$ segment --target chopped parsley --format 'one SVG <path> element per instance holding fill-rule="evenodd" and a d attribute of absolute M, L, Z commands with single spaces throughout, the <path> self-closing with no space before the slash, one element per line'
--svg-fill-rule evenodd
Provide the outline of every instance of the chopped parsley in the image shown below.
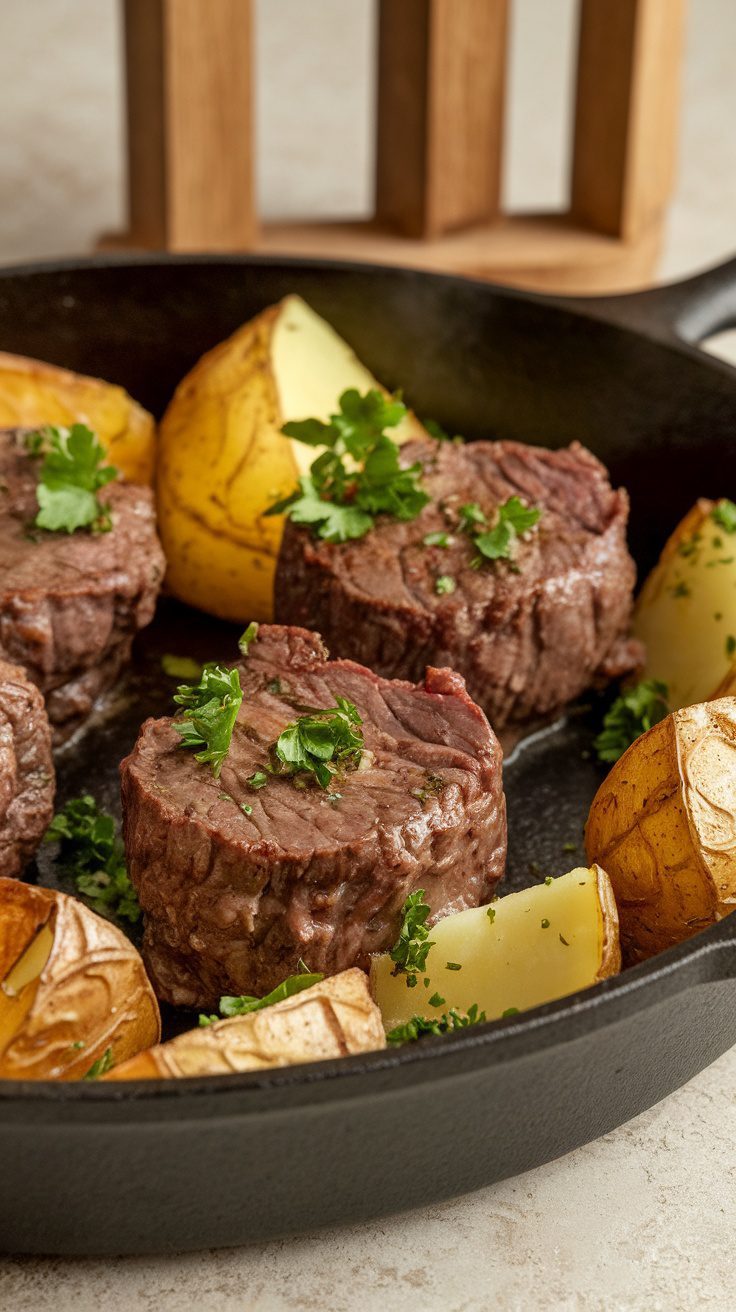
<path fill-rule="evenodd" d="M 462 964 L 446 961 L 446 969 L 450 971 L 460 971 L 462 968 Z"/>
<path fill-rule="evenodd" d="M 259 626 L 257 622 L 253 621 L 247 627 L 239 639 L 238 646 L 242 656 L 247 658 L 251 644 L 256 640 L 258 634 Z"/>
<path fill-rule="evenodd" d="M 502 1012 L 502 1018 L 510 1017 L 514 1015 L 518 1015 L 520 1009 L 516 1007 L 509 1007 Z"/>
<path fill-rule="evenodd" d="M 568 941 L 564 937 L 561 933 L 558 935 L 560 943 L 565 946 L 569 946 L 570 945 Z"/>
<path fill-rule="evenodd" d="M 574 841 L 568 841 L 563 844 L 562 849 L 563 854 L 574 853 L 578 848 L 578 843 Z"/>
<path fill-rule="evenodd" d="M 711 518 L 717 525 L 728 533 L 732 533 L 736 532 L 736 504 L 732 501 L 728 499 L 722 499 L 716 504 L 711 513 Z"/>
<path fill-rule="evenodd" d="M 421 973 L 425 970 L 428 953 L 434 942 L 429 939 L 429 930 L 425 924 L 432 910 L 425 900 L 425 890 L 419 889 L 407 897 L 402 908 L 402 921 L 398 939 L 390 953 L 391 960 L 395 963 L 393 975 L 405 974 L 407 987 L 415 987 L 417 982 L 417 973 Z"/>
<path fill-rule="evenodd" d="M 495 920 L 496 914 L 495 907 L 489 906 L 486 911 L 487 917 L 492 925 Z"/>
<path fill-rule="evenodd" d="M 135 890 L 126 871 L 123 843 L 116 833 L 115 821 L 111 815 L 100 810 L 92 796 L 86 794 L 68 801 L 54 817 L 44 837 L 44 842 L 58 842 L 60 846 L 57 860 L 64 871 L 72 877 L 78 892 L 94 911 L 109 919 L 125 920 L 134 925 L 140 918 L 140 908 Z"/>
<path fill-rule="evenodd" d="M 425 535 L 423 539 L 423 544 L 430 547 L 434 546 L 444 548 L 448 548 L 454 544 L 454 538 L 445 531 L 437 531 Z"/>
<path fill-rule="evenodd" d="M 439 795 L 445 787 L 447 782 L 443 776 L 435 774 L 431 772 L 425 772 L 425 783 L 423 787 L 412 790 L 411 795 L 421 802 L 423 806 L 428 801 L 431 796 Z"/>
<path fill-rule="evenodd" d="M 437 991 L 429 998 L 428 1005 L 437 1008 L 446 1005 L 446 999 L 441 996 Z"/>
<path fill-rule="evenodd" d="M 449 595 L 455 592 L 457 584 L 454 578 L 449 575 L 440 575 L 435 582 L 435 592 L 439 595 Z"/>
<path fill-rule="evenodd" d="M 736 651 L 736 636 L 729 634 L 726 639 L 725 646 L 726 655 L 730 660 Z"/>
<path fill-rule="evenodd" d="M 406 1022 L 389 1031 L 386 1037 L 389 1044 L 398 1045 L 415 1041 L 427 1035 L 439 1035 L 487 1021 L 486 1013 L 479 1010 L 478 1004 L 472 1004 L 466 1013 L 462 1013 L 453 1008 L 439 1017 L 430 1019 L 416 1015 Z"/>
<path fill-rule="evenodd" d="M 383 514 L 405 521 L 414 520 L 430 499 L 419 483 L 423 467 L 418 463 L 403 469 L 399 462 L 400 448 L 385 430 L 398 426 L 406 416 L 406 408 L 397 397 L 388 398 L 375 388 L 362 395 L 355 389 L 347 389 L 340 398 L 338 413 L 332 415 L 328 424 L 316 419 L 286 423 L 282 430 L 284 435 L 314 447 L 326 448 L 311 465 L 309 474 L 301 477 L 292 493 L 269 507 L 265 515 L 286 514 L 295 523 L 311 525 L 316 536 L 331 543 L 361 538 L 375 526 L 376 515 Z"/>
<path fill-rule="evenodd" d="M 461 506 L 458 511 L 459 518 L 461 527 L 467 532 L 473 533 L 478 525 L 485 527 L 487 522 L 485 514 L 478 503 L 468 503 Z"/>
<path fill-rule="evenodd" d="M 184 680 L 190 682 L 198 682 L 202 674 L 202 664 L 191 657 L 168 654 L 164 654 L 161 659 L 161 666 L 163 673 L 169 677 Z"/>
<path fill-rule="evenodd" d="M 215 778 L 219 777 L 223 762 L 229 750 L 236 719 L 243 697 L 238 671 L 213 663 L 209 663 L 203 667 L 199 684 L 181 684 L 173 701 L 183 707 L 183 719 L 174 722 L 174 727 L 181 737 L 181 746 L 191 749 L 200 748 L 194 757 L 197 762 L 210 764 Z"/>
<path fill-rule="evenodd" d="M 482 556 L 491 560 L 512 558 L 518 538 L 537 524 L 541 516 L 541 510 L 535 507 L 527 508 L 518 497 L 513 496 L 498 508 L 497 522 L 490 530 L 474 534 L 474 544 Z"/>
<path fill-rule="evenodd" d="M 87 1081 L 96 1080 L 100 1078 L 112 1069 L 114 1064 L 112 1057 L 112 1048 L 107 1046 L 100 1058 L 93 1062 L 89 1069 L 82 1078 Z"/>
<path fill-rule="evenodd" d="M 594 745 L 600 761 L 615 762 L 638 737 L 666 717 L 669 713 L 667 685 L 657 680 L 645 680 L 620 695 L 605 714 L 601 733 L 596 737 Z"/>
<path fill-rule="evenodd" d="M 327 789 L 336 775 L 359 766 L 363 755 L 364 745 L 361 716 L 354 704 L 345 698 L 338 696 L 334 707 L 313 710 L 287 725 L 271 748 L 274 763 L 270 768 L 272 773 L 314 778 L 321 788 Z"/>
<path fill-rule="evenodd" d="M 69 428 L 48 426 L 27 434 L 25 441 L 29 454 L 42 460 L 36 492 L 39 509 L 34 521 L 36 527 L 50 531 L 72 533 L 78 529 L 88 528 L 95 532 L 108 532 L 112 527 L 109 504 L 99 501 L 98 492 L 117 477 L 118 471 L 114 466 L 104 464 L 105 452 L 95 433 L 84 424 L 76 423 Z"/>
<path fill-rule="evenodd" d="M 545 918 L 541 921 L 541 929 L 547 929 L 550 927 L 550 923 L 549 919 Z"/>
<path fill-rule="evenodd" d="M 268 782 L 268 774 L 263 771 L 256 771 L 246 781 L 250 788 L 257 791 L 265 786 Z"/>
<path fill-rule="evenodd" d="M 206 1026 L 213 1023 L 219 1019 L 247 1015 L 284 1001 L 306 989 L 321 982 L 325 978 L 322 973 L 302 971 L 285 979 L 269 993 L 262 997 L 247 995 L 221 997 L 219 1003 L 220 1016 L 199 1015 L 199 1026 Z"/>
<path fill-rule="evenodd" d="M 544 882 L 545 886 L 550 886 L 553 882 L 553 878 L 552 876 L 549 876 L 545 877 Z"/>
<path fill-rule="evenodd" d="M 266 691 L 275 695 L 282 693 L 282 686 L 280 678 L 272 678 L 266 685 Z"/>
<path fill-rule="evenodd" d="M 464 444 L 464 438 L 460 435 L 451 436 L 438 421 L 431 419 L 424 419 L 422 422 L 425 430 L 430 436 L 439 442 L 451 442 L 455 444 Z"/>
<path fill-rule="evenodd" d="M 676 584 L 672 586 L 670 590 L 672 595 L 676 598 L 686 597 L 691 595 L 691 589 L 685 580 L 679 580 Z"/>

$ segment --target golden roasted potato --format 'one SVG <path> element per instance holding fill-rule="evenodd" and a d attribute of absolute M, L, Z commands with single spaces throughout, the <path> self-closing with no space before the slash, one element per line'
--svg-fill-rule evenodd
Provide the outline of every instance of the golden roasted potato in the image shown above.
<path fill-rule="evenodd" d="M 452 1008 L 464 1014 L 475 1005 L 489 1020 L 503 1016 L 505 1012 L 528 1009 L 591 985 L 620 970 L 617 911 L 608 877 L 599 867 L 575 869 L 564 876 L 494 900 L 490 907 L 473 908 L 448 916 L 431 927 L 426 969 L 418 974 L 415 986 L 407 987 L 407 974 L 396 973 L 389 953 L 374 957 L 371 969 L 371 986 L 388 1032 L 414 1017 L 437 1018 Z"/>
<path fill-rule="evenodd" d="M 121 931 L 70 896 L 7 879 L 0 879 L 0 1078 L 30 1080 L 83 1078 L 100 1059 L 123 1061 L 160 1038 L 159 1009 L 139 954 Z"/>
<path fill-rule="evenodd" d="M 177 389 L 160 427 L 157 483 L 159 527 L 168 562 L 167 585 L 177 597 L 205 611 L 236 621 L 271 619 L 273 579 L 283 526 L 283 516 L 263 517 L 268 506 L 289 493 L 317 456 L 315 450 L 280 434 L 283 423 L 313 417 L 327 421 L 347 387 L 365 391 L 379 385 L 335 331 L 295 295 L 267 309 L 202 358 Z M 399 442 L 424 431 L 412 416 L 395 433 Z"/>
<path fill-rule="evenodd" d="M 68 426 L 76 422 L 85 423 L 96 432 L 112 463 L 127 480 L 149 485 L 153 480 L 155 456 L 155 424 L 151 415 L 140 406 L 119 386 L 91 377 L 84 376 L 44 362 L 0 352 L 0 427 L 34 427 L 47 424 Z"/>
<path fill-rule="evenodd" d="M 104 1078 L 108 1080 L 159 1079 L 234 1073 L 333 1058 L 386 1047 L 380 1014 L 369 992 L 367 977 L 359 969 L 350 969 L 314 985 L 281 1002 L 246 1015 L 229 1018 L 182 1034 L 113 1068 Z"/>
<path fill-rule="evenodd" d="M 646 646 L 647 658 L 641 678 L 658 680 L 668 686 L 668 705 L 672 710 L 712 698 L 729 673 L 736 650 L 736 533 L 730 526 L 729 502 L 698 501 L 667 541 L 659 561 L 645 581 L 635 609 L 633 632 Z"/>
<path fill-rule="evenodd" d="M 736 907 L 736 699 L 729 697 L 677 710 L 637 739 L 613 767 L 593 800 L 586 828 L 587 859 L 604 864 L 611 880 L 619 912 L 623 954 L 628 961 L 642 960 L 685 939 L 723 917 Z"/>

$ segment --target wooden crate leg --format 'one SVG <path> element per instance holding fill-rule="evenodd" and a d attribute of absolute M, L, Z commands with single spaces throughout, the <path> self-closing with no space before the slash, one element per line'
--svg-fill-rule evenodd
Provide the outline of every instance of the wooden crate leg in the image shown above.
<path fill-rule="evenodd" d="M 661 221 L 673 186 L 676 155 L 680 72 L 686 0 L 582 0 L 578 64 L 571 208 L 573 219 L 596 231 L 633 242 Z"/>
<path fill-rule="evenodd" d="M 253 178 L 251 0 L 125 0 L 130 234 L 127 244 L 179 251 L 245 249 L 254 243 L 256 236 Z"/>
<path fill-rule="evenodd" d="M 494 221 L 499 209 L 508 0 L 380 0 L 376 196 L 376 217 L 410 237 L 431 238 L 461 227 Z"/>

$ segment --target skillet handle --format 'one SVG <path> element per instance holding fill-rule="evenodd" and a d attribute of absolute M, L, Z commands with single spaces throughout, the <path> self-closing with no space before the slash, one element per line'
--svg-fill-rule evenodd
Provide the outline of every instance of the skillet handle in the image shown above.
<path fill-rule="evenodd" d="M 661 341 L 681 341 L 695 345 L 716 332 L 736 325 L 736 256 L 727 262 L 678 282 L 640 292 L 614 296 L 564 298 L 568 306 L 574 298 L 575 308 Z"/>

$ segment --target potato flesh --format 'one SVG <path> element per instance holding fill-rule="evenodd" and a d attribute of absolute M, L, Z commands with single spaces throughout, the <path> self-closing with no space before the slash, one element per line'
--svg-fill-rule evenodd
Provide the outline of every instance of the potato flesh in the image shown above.
<path fill-rule="evenodd" d="M 493 920 L 489 916 L 487 907 L 474 908 L 446 917 L 431 928 L 430 938 L 435 943 L 428 953 L 426 968 L 413 988 L 408 988 L 405 974 L 393 975 L 394 964 L 387 953 L 373 959 L 370 982 L 388 1031 L 414 1016 L 437 1017 L 452 1007 L 464 1013 L 475 1003 L 490 1021 L 512 1008 L 521 1011 L 587 987 L 609 971 L 604 962 L 606 937 L 604 921 L 616 913 L 603 905 L 598 885 L 604 873 L 581 867 L 556 879 L 498 899 L 492 904 Z M 429 1000 L 436 992 L 444 1001 L 433 1006 Z M 460 971 L 447 969 L 447 962 L 461 965 Z"/>
<path fill-rule="evenodd" d="M 715 503 L 702 500 L 686 516 L 667 543 L 660 561 L 646 580 L 636 606 L 632 632 L 646 645 L 647 660 L 641 677 L 666 683 L 671 710 L 705 701 L 714 694 L 730 671 L 733 653 L 729 651 L 728 639 L 736 636 L 736 535 L 727 534 L 710 517 Z"/>
<path fill-rule="evenodd" d="M 38 988 L 39 978 L 48 960 L 53 946 L 54 934 L 49 923 L 42 925 L 26 949 L 0 985 L 0 1054 L 2 1054 L 19 1029 L 32 1007 Z"/>

